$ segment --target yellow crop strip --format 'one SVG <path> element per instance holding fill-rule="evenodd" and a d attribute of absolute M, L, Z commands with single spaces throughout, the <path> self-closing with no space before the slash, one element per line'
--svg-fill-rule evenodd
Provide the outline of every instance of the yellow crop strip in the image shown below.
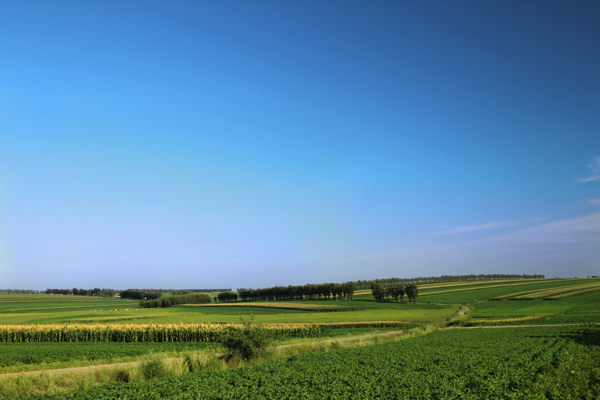
<path fill-rule="evenodd" d="M 109 325 L 93 324 L 77 324 L 57 325 L 53 324 L 39 325 L 8 325 L 0 326 L 0 342 L 182 342 L 207 342 L 217 341 L 228 333 L 244 327 L 242 324 L 210 324 L 198 323 L 196 324 L 115 324 Z M 401 321 L 365 321 L 363 322 L 303 323 L 275 323 L 257 326 L 274 332 L 278 338 L 319 336 L 323 334 L 325 329 L 367 327 L 397 327 L 407 324 Z"/>
<path fill-rule="evenodd" d="M 560 288 L 544 289 L 536 291 L 530 292 L 527 294 L 521 294 L 517 296 L 512 297 L 511 299 L 516 300 L 530 300 L 539 299 L 562 294 L 576 291 L 581 290 L 595 288 L 600 288 L 600 283 L 593 283 L 589 284 L 575 285 Z"/>
<path fill-rule="evenodd" d="M 510 287 L 526 285 L 538 284 L 543 282 L 526 282 L 524 283 L 509 284 L 499 285 L 494 285 L 482 287 L 472 288 L 465 288 L 450 290 L 440 291 L 428 293 L 419 293 L 419 296 L 435 295 L 440 294 L 469 291 L 486 289 L 495 288 Z M 554 283 L 559 281 L 553 280 Z"/>
<path fill-rule="evenodd" d="M 591 288 L 574 291 L 552 296 L 545 298 L 548 300 L 554 300 L 562 298 L 574 296 L 600 290 L 600 287 L 593 287 L 595 288 Z"/>

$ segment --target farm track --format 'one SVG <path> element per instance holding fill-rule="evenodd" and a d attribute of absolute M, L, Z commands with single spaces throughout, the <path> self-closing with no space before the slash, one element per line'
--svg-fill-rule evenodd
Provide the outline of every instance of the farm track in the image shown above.
<path fill-rule="evenodd" d="M 82 374 L 106 369 L 127 368 L 138 366 L 144 363 L 144 361 L 138 361 L 123 363 L 96 365 L 81 367 L 68 368 L 48 370 L 30 371 L 0 374 L 0 379 L 5 378 L 21 376 L 27 376 L 47 374 L 50 375 L 75 374 Z M 307 342 L 284 345 L 276 346 L 275 349 L 282 349 L 300 346 L 310 344 L 327 344 L 335 342 L 344 342 L 396 335 L 404 333 L 402 331 L 392 331 L 383 333 L 324 340 L 315 342 Z M 573 323 L 571 324 L 528 325 L 513 325 L 491 326 L 461 327 L 454 327 L 446 329 L 490 329 L 513 328 L 559 327 L 564 326 L 595 325 L 600 325 L 600 323 L 582 324 Z M 169 362 L 184 359 L 181 357 L 169 358 L 162 360 Z M 459 311 L 463 314 L 470 309 L 467 305 Z M 206 355 L 221 356 L 225 353 L 205 353 Z"/>

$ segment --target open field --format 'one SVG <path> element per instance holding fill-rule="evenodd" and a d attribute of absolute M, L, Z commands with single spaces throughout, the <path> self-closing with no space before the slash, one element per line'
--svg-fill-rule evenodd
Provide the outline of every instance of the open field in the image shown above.
<path fill-rule="evenodd" d="M 600 319 L 600 279 L 548 279 L 447 283 L 420 286 L 417 304 L 388 301 L 376 302 L 371 294 L 356 292 L 353 300 L 280 301 L 177 306 L 168 308 L 141 309 L 136 301 L 120 299 L 51 295 L 0 295 L 0 331 L 6 340 L 31 340 L 24 343 L 0 342 L 0 372 L 38 370 L 63 367 L 141 360 L 151 354 L 164 358 L 190 351 L 216 351 L 220 349 L 216 332 L 224 332 L 238 324 L 243 316 L 270 327 L 279 344 L 334 337 L 341 337 L 428 325 L 443 327 L 447 324 L 470 325 L 534 325 L 599 323 Z M 273 397 L 290 396 L 277 385 L 261 385 L 261 376 L 268 372 L 274 381 L 292 379 L 296 392 L 315 397 L 337 394 L 339 398 L 350 398 L 346 387 L 373 391 L 370 396 L 406 396 L 418 398 L 455 397 L 465 398 L 502 397 L 498 393 L 506 393 L 515 398 L 531 398 L 538 391 L 561 394 L 551 398 L 565 398 L 554 381 L 576 386 L 574 390 L 587 390 L 595 396 L 600 386 L 598 345 L 598 328 L 562 327 L 527 328 L 481 331 L 446 330 L 419 338 L 408 339 L 404 344 L 386 344 L 381 347 L 339 351 L 334 354 L 294 356 L 293 360 L 225 371 L 214 371 L 137 383 L 100 386 L 93 398 L 111 398 L 115 390 L 138 393 L 127 398 L 171 398 L 177 389 L 185 399 L 184 386 L 209 393 L 206 398 L 239 397 L 234 387 L 221 383 L 244 380 L 255 394 L 268 389 Z M 378 382 L 398 382 L 389 386 L 371 383 L 368 377 L 353 369 L 356 363 L 368 369 L 373 358 L 383 360 Z M 422 356 L 417 364 L 406 365 L 398 354 L 412 354 L 414 347 Z M 194 326 L 208 326 L 206 333 L 195 339 L 188 331 Z M 50 398 L 86 398 L 84 392 Z M 323 370 L 321 363 L 336 372 L 336 378 Z M 559 376 L 568 369 L 574 371 L 574 376 Z M 530 294 L 532 299 L 510 300 Z M 469 312 L 462 317 L 458 312 L 461 307 Z M 394 365 L 401 365 L 404 371 L 401 375 Z M 42 333 L 53 329 L 64 333 Z M 45 340 L 64 340 L 57 343 Z"/>
<path fill-rule="evenodd" d="M 433 322 L 443 320 L 453 314 L 457 308 L 453 305 L 418 304 L 383 304 L 372 302 L 372 297 L 366 301 L 299 301 L 282 303 L 284 307 L 278 304 L 271 306 L 259 303 L 224 304 L 219 306 L 184 306 L 164 308 L 139 308 L 137 301 L 125 301 L 118 299 L 105 299 L 99 303 L 82 301 L 75 296 L 35 296 L 31 299 L 26 295 L 8 295 L 12 299 L 6 302 L 0 312 L 0 325 L 30 324 L 101 323 L 147 324 L 152 323 L 164 324 L 183 323 L 238 323 L 241 315 L 254 315 L 257 323 L 295 323 L 393 320 L 415 322 Z M 54 305 L 56 297 L 60 298 L 60 307 L 52 307 L 47 304 Z M 340 312 L 321 312 L 333 308 Z M 24 304 L 29 305 L 29 309 L 25 309 Z"/>
<path fill-rule="evenodd" d="M 240 398 L 299 398 L 340 399 L 365 398 L 461 398 L 468 399 L 501 398 L 529 399 L 545 393 L 551 398 L 597 398 L 600 394 L 600 370 L 596 362 L 600 356 L 598 346 L 599 330 L 587 328 L 548 328 L 537 328 L 490 330 L 444 330 L 408 340 L 361 348 L 342 350 L 326 354 L 312 353 L 294 356 L 286 360 L 256 366 L 223 371 L 210 371 L 132 384 L 112 384 L 67 394 L 60 394 L 42 397 L 52 399 L 103 399 L 116 398 L 139 399 L 196 399 L 201 392 L 204 399 Z"/>

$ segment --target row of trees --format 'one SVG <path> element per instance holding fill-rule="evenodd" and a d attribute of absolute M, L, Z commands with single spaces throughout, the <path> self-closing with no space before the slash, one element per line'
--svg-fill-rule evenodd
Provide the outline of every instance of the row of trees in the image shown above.
<path fill-rule="evenodd" d="M 343 284 L 335 283 L 310 284 L 295 286 L 281 286 L 259 289 L 238 289 L 239 298 L 243 301 L 265 301 L 288 300 L 301 300 L 305 299 L 312 300 L 316 300 L 321 299 L 325 300 L 334 299 L 332 300 L 340 299 L 351 300 L 355 290 L 353 282 L 348 282 Z"/>
<path fill-rule="evenodd" d="M 102 289 L 98 288 L 90 289 L 84 289 L 75 288 L 71 289 L 46 289 L 45 293 L 48 294 L 73 295 L 88 296 L 114 297 L 116 295 L 117 291 L 113 289 L 108 289 L 104 288 Z"/>
<path fill-rule="evenodd" d="M 377 301 L 390 300 L 390 298 L 396 301 L 400 299 L 403 303 L 405 294 L 408 297 L 409 301 L 416 302 L 418 295 L 418 288 L 416 284 L 403 285 L 403 284 L 396 285 L 384 286 L 378 283 L 372 283 L 371 287 L 372 293 L 376 300 Z"/>
<path fill-rule="evenodd" d="M 219 302 L 234 302 L 238 300 L 238 294 L 234 292 L 221 292 L 223 293 L 219 293 L 216 297 L 215 300 Z"/>
<path fill-rule="evenodd" d="M 524 279 L 545 279 L 545 275 L 539 274 L 530 275 L 524 274 L 520 275 L 516 274 L 481 274 L 477 275 L 471 274 L 469 275 L 444 275 L 437 277 L 396 278 L 379 279 L 371 280 L 359 280 L 354 282 L 356 290 L 370 289 L 372 283 L 378 283 L 385 286 L 388 285 L 396 285 L 401 284 L 405 285 L 414 284 L 420 285 L 421 284 L 452 282 L 477 281 L 493 280 Z"/>
<path fill-rule="evenodd" d="M 159 291 L 151 289 L 152 290 L 142 289 L 128 289 L 120 292 L 120 297 L 123 298 L 137 300 L 153 300 L 162 297 L 163 293 Z"/>
<path fill-rule="evenodd" d="M 192 294 L 165 296 L 152 300 L 144 301 L 139 302 L 142 308 L 146 308 L 169 307 L 174 305 L 187 304 L 207 304 L 211 302 L 211 299 L 209 295 L 204 293 L 196 293 Z"/>
<path fill-rule="evenodd" d="M 196 293 L 209 293 L 216 292 L 220 291 L 224 293 L 232 293 L 230 288 L 228 289 L 159 289 L 129 289 L 120 292 L 120 297 L 125 298 L 137 300 L 153 300 L 161 297 L 165 295 L 184 295 Z"/>
<path fill-rule="evenodd" d="M 0 289 L 0 294 L 36 294 L 45 293 L 42 291 L 41 293 L 39 290 L 19 289 Z"/>

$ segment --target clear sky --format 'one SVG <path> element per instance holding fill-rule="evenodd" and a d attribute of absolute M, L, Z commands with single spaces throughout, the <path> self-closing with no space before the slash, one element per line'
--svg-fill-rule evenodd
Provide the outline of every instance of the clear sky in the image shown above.
<path fill-rule="evenodd" d="M 236 288 L 450 274 L 511 273 L 567 277 L 600 275 L 600 1 L 262 1 L 77 1 L 7 0 L 0 2 L 0 288 Z"/>

